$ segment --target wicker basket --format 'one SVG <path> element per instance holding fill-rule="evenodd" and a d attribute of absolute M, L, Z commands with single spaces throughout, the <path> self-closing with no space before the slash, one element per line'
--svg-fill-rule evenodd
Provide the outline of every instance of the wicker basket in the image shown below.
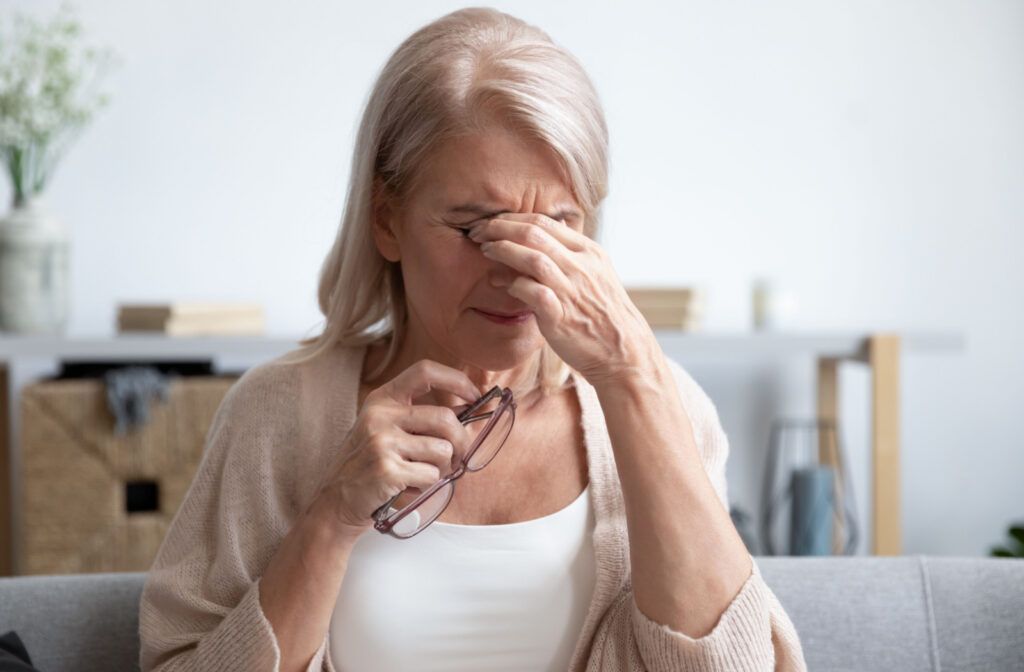
<path fill-rule="evenodd" d="M 114 419 L 106 403 L 106 386 L 102 380 L 58 380 L 39 382 L 24 387 L 21 396 L 22 428 L 22 534 L 20 570 L 23 574 L 54 574 L 148 570 L 198 467 L 214 412 L 237 376 L 181 377 L 170 381 L 168 403 L 151 402 L 149 423 L 118 437 L 114 432 Z"/>

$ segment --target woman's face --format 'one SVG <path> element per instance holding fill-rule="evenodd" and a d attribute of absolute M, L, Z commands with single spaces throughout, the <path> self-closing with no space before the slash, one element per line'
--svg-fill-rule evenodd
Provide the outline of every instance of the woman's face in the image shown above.
<path fill-rule="evenodd" d="M 553 154 L 539 142 L 523 139 L 508 131 L 497 129 L 444 142 L 424 164 L 413 190 L 399 209 L 381 209 L 374 231 L 378 248 L 387 260 L 400 262 L 409 314 L 407 346 L 419 356 L 428 356 L 453 366 L 468 365 L 491 371 L 504 371 L 528 362 L 544 342 L 535 318 L 526 305 L 505 291 L 518 274 L 507 266 L 483 257 L 479 245 L 466 236 L 471 226 L 490 216 L 506 212 L 544 214 L 581 232 L 584 224 L 582 210 L 563 178 Z"/>

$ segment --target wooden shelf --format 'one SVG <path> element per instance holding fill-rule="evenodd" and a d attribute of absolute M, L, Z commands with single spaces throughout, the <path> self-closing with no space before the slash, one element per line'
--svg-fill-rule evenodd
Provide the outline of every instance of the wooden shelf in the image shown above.
<path fill-rule="evenodd" d="M 58 359 L 92 360 L 165 359 L 171 360 L 229 355 L 246 357 L 275 356 L 296 348 L 301 338 L 297 336 L 207 337 L 182 337 L 170 338 L 159 335 L 134 335 L 65 337 L 0 335 L 0 362 L 17 357 L 38 357 Z M 752 357 L 776 357 L 810 355 L 864 361 L 868 359 L 867 344 L 872 332 L 685 332 L 680 330 L 656 329 L 655 333 L 663 348 L 682 353 Z M 959 352 L 966 348 L 966 340 L 962 334 L 951 332 L 905 332 L 900 334 L 903 350 L 917 352 Z"/>
<path fill-rule="evenodd" d="M 913 332 L 897 334 L 878 334 L 867 332 L 690 332 L 659 329 L 654 332 L 668 356 L 726 356 L 730 359 L 812 357 L 818 361 L 818 407 L 820 417 L 838 420 L 838 362 L 844 360 L 865 363 L 872 371 L 873 553 L 881 555 L 900 554 L 899 403 L 899 377 L 901 352 L 952 354 L 966 349 L 966 337 L 955 332 Z M 0 334 L 0 479 L 7 494 L 0 498 L 0 576 L 10 573 L 12 522 L 11 498 L 18 490 L 11 471 L 18 461 L 12 454 L 17 445 L 18 425 L 15 411 L 18 402 L 17 375 L 10 375 L 18 360 L 80 361 L 170 361 L 204 359 L 252 363 L 269 360 L 299 347 L 300 336 L 204 337 L 167 337 L 156 334 L 123 335 L 33 336 Z"/>
<path fill-rule="evenodd" d="M 687 354 L 725 355 L 747 357 L 779 357 L 812 355 L 822 357 L 867 362 L 869 357 L 868 346 L 872 332 L 729 332 L 707 333 L 657 329 L 655 334 L 664 349 Z M 941 353 L 960 352 L 966 348 L 966 340 L 963 335 L 955 332 L 905 332 L 900 334 L 903 350 L 924 353 Z"/>
<path fill-rule="evenodd" d="M 274 357 L 299 347 L 300 337 L 178 337 L 172 338 L 159 335 L 140 334 L 127 336 L 120 335 L 108 337 L 0 336 L 0 362 L 18 357 L 40 357 L 64 360 L 72 359 L 82 361 L 146 359 L 161 360 L 175 360 L 195 358 L 212 358 L 226 355 L 244 357 Z"/>

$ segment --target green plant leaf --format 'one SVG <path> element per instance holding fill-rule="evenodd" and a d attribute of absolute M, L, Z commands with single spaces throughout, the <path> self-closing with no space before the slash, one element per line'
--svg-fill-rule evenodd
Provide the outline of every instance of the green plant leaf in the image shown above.
<path fill-rule="evenodd" d="M 1009 551 L 1004 548 L 999 547 L 992 549 L 991 554 L 992 557 L 999 557 L 1014 558 L 1015 556 Z"/>
<path fill-rule="evenodd" d="M 75 7 L 63 4 L 51 21 L 37 21 L 30 16 L 19 13 L 14 16 L 14 32 L 8 37 L 0 20 L 0 159 L 13 184 L 16 196 L 42 188 L 56 168 L 55 163 L 61 152 L 49 150 L 49 146 L 55 142 L 65 148 L 109 101 L 109 95 L 92 87 L 121 62 L 113 50 L 83 44 L 86 37 Z M 22 154 L 12 156 L 14 150 Z"/>
<path fill-rule="evenodd" d="M 1019 525 L 1015 525 L 1010 527 L 1009 531 L 1009 535 L 1015 539 L 1021 544 L 1024 545 L 1024 526 Z"/>

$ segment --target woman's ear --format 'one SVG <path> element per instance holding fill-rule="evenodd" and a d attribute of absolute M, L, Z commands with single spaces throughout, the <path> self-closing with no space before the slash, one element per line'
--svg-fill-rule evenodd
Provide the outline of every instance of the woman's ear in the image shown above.
<path fill-rule="evenodd" d="M 371 215 L 372 219 L 371 227 L 376 246 L 381 255 L 390 262 L 398 262 L 401 258 L 399 241 L 396 235 L 395 228 L 397 221 L 395 208 L 383 182 L 379 175 L 375 175 L 372 193 Z"/>

